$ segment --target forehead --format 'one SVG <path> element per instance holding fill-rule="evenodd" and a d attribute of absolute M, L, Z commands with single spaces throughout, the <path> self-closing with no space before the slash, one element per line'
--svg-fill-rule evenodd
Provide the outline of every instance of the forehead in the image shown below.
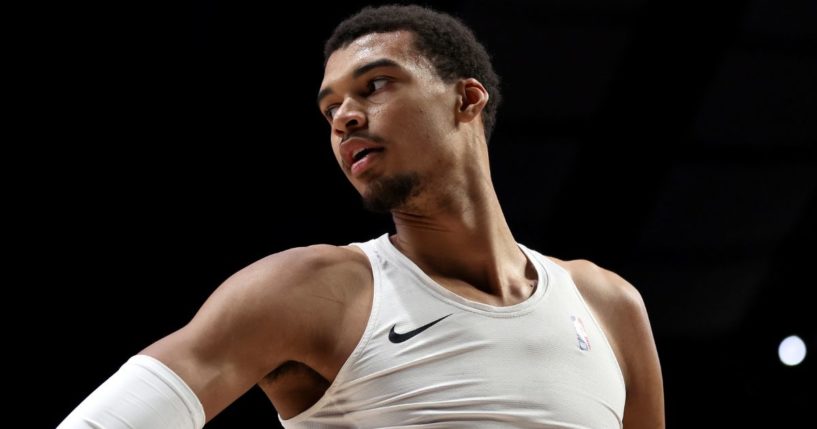
<path fill-rule="evenodd" d="M 406 69 L 415 72 L 432 70 L 429 62 L 421 56 L 417 55 L 413 47 L 413 34 L 407 31 L 395 31 L 397 32 L 367 34 L 356 39 L 347 46 L 332 53 L 326 64 L 324 76 L 321 87 L 326 87 L 338 81 L 351 75 L 354 70 L 359 67 L 373 61 L 386 58 L 394 61 Z"/>

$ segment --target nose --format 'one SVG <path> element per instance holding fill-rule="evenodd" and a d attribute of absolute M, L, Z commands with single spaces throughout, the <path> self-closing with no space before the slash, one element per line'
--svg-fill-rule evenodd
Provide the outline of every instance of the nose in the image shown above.
<path fill-rule="evenodd" d="M 346 99 L 336 112 L 332 122 L 334 131 L 338 135 L 342 136 L 351 132 L 365 127 L 367 122 L 366 113 L 359 103 L 350 97 Z"/>

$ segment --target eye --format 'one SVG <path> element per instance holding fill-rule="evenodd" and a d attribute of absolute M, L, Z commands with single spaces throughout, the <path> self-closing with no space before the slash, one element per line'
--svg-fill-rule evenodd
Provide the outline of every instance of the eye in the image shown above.
<path fill-rule="evenodd" d="M 379 90 L 385 86 L 389 81 L 389 79 L 384 77 L 378 77 L 369 81 L 367 85 L 367 89 L 370 94 L 375 92 Z"/>
<path fill-rule="evenodd" d="M 324 111 L 324 115 L 331 121 L 334 117 L 335 114 L 339 107 L 338 105 L 332 105 Z"/>

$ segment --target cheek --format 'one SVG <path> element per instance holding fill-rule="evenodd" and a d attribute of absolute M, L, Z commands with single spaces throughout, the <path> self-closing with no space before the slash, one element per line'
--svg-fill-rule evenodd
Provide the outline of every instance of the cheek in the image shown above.
<path fill-rule="evenodd" d="M 392 128 L 398 131 L 403 130 L 410 130 L 419 131 L 418 126 L 426 127 L 434 115 L 432 111 L 433 107 L 428 105 L 429 101 L 427 100 L 415 98 L 403 98 L 398 100 L 394 100 L 388 103 L 373 105 L 369 112 L 370 125 L 386 127 Z"/>
<path fill-rule="evenodd" d="M 370 130 L 373 134 L 389 139 L 413 142 L 412 146 L 419 149 L 418 152 L 435 151 L 440 149 L 433 147 L 445 140 L 446 136 L 452 131 L 452 117 L 440 100 L 418 99 L 412 98 L 393 103 L 389 103 L 373 106 L 368 114 L 368 118 Z"/>
<path fill-rule="evenodd" d="M 336 133 L 330 131 L 329 141 L 330 143 L 330 147 L 335 157 L 338 161 L 341 159 L 339 149 L 340 139 L 341 138 L 334 134 Z"/>

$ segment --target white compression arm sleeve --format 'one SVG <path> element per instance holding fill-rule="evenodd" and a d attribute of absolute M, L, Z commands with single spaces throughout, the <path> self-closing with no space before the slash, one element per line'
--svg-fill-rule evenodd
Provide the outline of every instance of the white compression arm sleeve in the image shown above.
<path fill-rule="evenodd" d="M 148 429 L 156 428 L 179 429 L 200 429 L 204 426 L 205 418 L 203 407 L 194 393 L 179 376 L 162 363 L 154 358 L 144 355 L 136 355 L 130 359 L 113 375 L 93 392 L 59 425 L 56 429 Z"/>

